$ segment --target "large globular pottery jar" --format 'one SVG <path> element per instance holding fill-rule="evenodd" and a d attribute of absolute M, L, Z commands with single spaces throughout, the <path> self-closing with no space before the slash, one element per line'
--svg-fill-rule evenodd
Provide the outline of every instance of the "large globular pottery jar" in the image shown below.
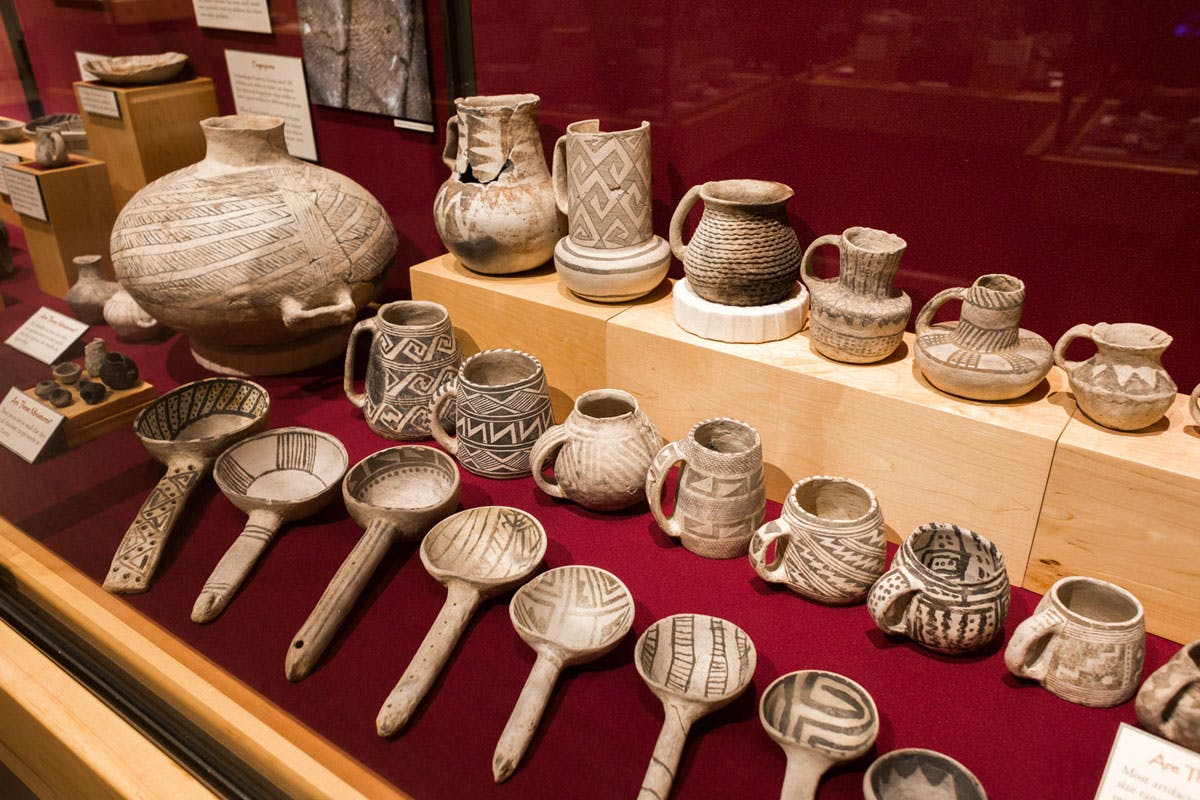
<path fill-rule="evenodd" d="M 359 184 L 333 171 L 295 159 L 286 152 L 283 119 L 269 116 L 238 115 L 205 119 L 200 123 L 208 144 L 204 160 L 160 178 L 136 192 L 118 216 L 110 242 L 117 279 L 145 310 L 166 326 L 188 334 L 195 359 L 204 366 L 225 374 L 279 374 L 304 369 L 341 354 L 357 311 L 373 297 L 394 257 L 397 241 L 392 224 L 379 202 Z"/>
<path fill-rule="evenodd" d="M 447 122 L 447 137 L 443 160 L 452 173 L 439 189 L 434 202 L 434 219 L 440 237 L 451 254 L 473 272 L 496 275 L 531 270 L 551 260 L 557 240 L 565 234 L 565 221 L 558 209 L 537 126 L 538 95 L 516 94 L 456 98 L 456 114 Z"/>

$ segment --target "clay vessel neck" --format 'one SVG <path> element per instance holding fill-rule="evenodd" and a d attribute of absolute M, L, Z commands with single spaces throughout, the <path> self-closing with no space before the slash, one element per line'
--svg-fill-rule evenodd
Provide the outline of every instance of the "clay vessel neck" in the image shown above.
<path fill-rule="evenodd" d="M 448 313 L 444 307 L 436 303 L 425 301 L 402 301 L 389 304 L 382 308 L 377 316 L 377 324 L 382 331 L 395 336 L 427 334 L 450 326 Z"/>
<path fill-rule="evenodd" d="M 786 220 L 785 204 L 794 194 L 791 188 L 781 183 L 751 179 L 734 179 L 708 182 L 700 188 L 700 196 L 705 204 L 705 211 L 742 216 L 758 216 Z"/>
<path fill-rule="evenodd" d="M 843 259 L 839 273 L 838 285 L 856 294 L 872 297 L 889 297 L 894 295 L 893 282 L 906 249 L 906 243 L 902 238 L 883 231 L 860 227 L 854 227 L 845 231 L 842 237 L 842 255 Z M 823 288 L 819 281 L 813 283 Z"/>
<path fill-rule="evenodd" d="M 1152 326 L 1136 323 L 1099 323 L 1093 326 L 1092 337 L 1096 344 L 1100 359 L 1108 363 L 1144 366 L 1148 364 L 1160 364 L 1163 353 L 1173 340 L 1171 336 Z"/>
<path fill-rule="evenodd" d="M 538 96 L 531 94 L 462 97 L 456 101 L 460 130 L 459 151 L 465 152 L 467 164 L 458 164 L 461 173 L 469 163 L 471 174 L 462 176 L 464 180 L 487 183 L 497 179 L 506 174 L 515 179 L 548 174 L 537 126 Z"/>
<path fill-rule="evenodd" d="M 1025 297 L 1024 283 L 1010 275 L 993 274 L 979 277 L 965 294 L 959 322 L 953 337 L 956 343 L 967 349 L 979 352 L 993 352 L 1014 349 L 1018 343 L 1020 329 L 1019 325 Z"/>
<path fill-rule="evenodd" d="M 233 115 L 229 116 L 209 118 L 200 122 L 206 141 L 207 147 L 205 163 L 211 166 L 232 167 L 252 167 L 290 161 L 284 136 L 284 120 L 277 117 L 253 115 Z"/>

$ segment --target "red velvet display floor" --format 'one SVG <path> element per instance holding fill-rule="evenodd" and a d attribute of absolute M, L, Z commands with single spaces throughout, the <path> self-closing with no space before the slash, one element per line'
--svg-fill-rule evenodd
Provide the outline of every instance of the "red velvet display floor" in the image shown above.
<path fill-rule="evenodd" d="M 148 593 L 124 597 L 129 604 L 416 798 L 611 798 L 636 796 L 662 721 L 663 709 L 638 676 L 631 659 L 636 637 L 657 619 L 681 611 L 724 616 L 746 630 L 758 648 L 758 666 L 750 692 L 692 729 L 672 795 L 681 798 L 773 797 L 779 793 L 785 767 L 783 752 L 765 735 L 756 716 L 759 694 L 775 677 L 795 669 L 816 668 L 842 673 L 866 687 L 882 717 L 877 744 L 867 756 L 827 775 L 818 798 L 861 798 L 862 774 L 874 756 L 898 747 L 925 747 L 945 752 L 974 770 L 992 798 L 1092 798 L 1119 722 L 1137 723 L 1132 701 L 1113 709 L 1079 708 L 1007 673 L 1001 641 L 981 656 L 944 658 L 878 632 L 864 606 L 823 607 L 759 580 L 745 558 L 716 562 L 690 554 L 656 527 L 644 505 L 627 513 L 598 515 L 540 493 L 529 478 L 500 482 L 462 473 L 462 508 L 501 503 L 528 510 L 542 520 L 550 540 L 544 565 L 589 564 L 609 569 L 627 584 L 637 603 L 632 633 L 602 660 L 564 671 L 525 759 L 514 777 L 500 787 L 492 784 L 491 753 L 535 658 L 533 651 L 514 634 L 505 595 L 482 605 L 435 687 L 402 734 L 388 741 L 375 735 L 375 715 L 438 612 L 446 592 L 424 571 L 414 545 L 396 545 L 312 676 L 295 685 L 284 679 L 284 657 L 290 641 L 361 532 L 337 499 L 324 513 L 286 526 L 225 613 L 210 625 L 194 625 L 188 615 L 205 579 L 246 520 L 209 480 L 196 492 L 177 526 Z M 32 466 L 0 449 L 0 513 L 99 584 L 122 536 L 163 469 L 125 428 Z M 272 395 L 271 426 L 306 425 L 332 433 L 346 444 L 352 463 L 393 443 L 372 433 L 342 392 L 339 362 L 301 374 L 260 380 Z M 160 392 L 208 374 L 192 360 L 183 337 L 142 344 L 120 344 L 103 325 L 88 332 L 133 357 Z M 65 304 L 38 292 L 26 254 L 18 253 L 19 276 L 0 283 L 8 307 L 0 309 L 0 341 L 43 304 L 66 312 Z M 0 392 L 34 385 L 49 369 L 5 345 L 0 348 Z M 1032 611 L 1039 597 L 1015 588 L 1004 640 Z M 1179 646 L 1152 635 L 1147 643 L 1146 674 L 1161 665 Z"/>

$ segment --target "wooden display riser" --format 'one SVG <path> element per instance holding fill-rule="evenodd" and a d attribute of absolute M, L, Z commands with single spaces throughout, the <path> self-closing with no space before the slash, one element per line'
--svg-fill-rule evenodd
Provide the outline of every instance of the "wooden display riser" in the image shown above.
<path fill-rule="evenodd" d="M 142 409 L 158 396 L 153 385 L 143 380 L 137 386 L 122 390 L 110 390 L 106 398 L 98 404 L 89 405 L 83 401 L 78 392 L 78 384 L 64 387 L 72 393 L 74 402 L 66 407 L 54 410 L 64 416 L 63 429 L 66 446 L 71 449 L 113 430 L 127 428 Z M 25 389 L 25 394 L 41 402 L 36 396 L 34 388 Z M 84 370 L 83 377 L 89 377 Z"/>

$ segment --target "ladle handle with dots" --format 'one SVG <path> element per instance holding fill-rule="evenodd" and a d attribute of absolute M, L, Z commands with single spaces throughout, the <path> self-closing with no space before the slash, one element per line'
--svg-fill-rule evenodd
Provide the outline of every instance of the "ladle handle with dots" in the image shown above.
<path fill-rule="evenodd" d="M 167 539 L 188 499 L 207 470 L 198 463 L 168 464 L 168 471 L 158 482 L 145 501 L 121 540 L 103 584 L 104 589 L 113 593 L 138 593 L 146 591 L 160 559 Z"/>

